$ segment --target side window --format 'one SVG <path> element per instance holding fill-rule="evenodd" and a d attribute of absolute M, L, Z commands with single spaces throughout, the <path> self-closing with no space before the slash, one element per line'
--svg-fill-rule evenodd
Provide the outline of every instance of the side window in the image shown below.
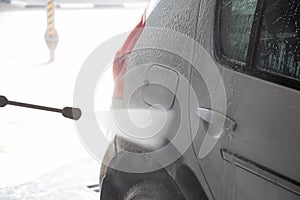
<path fill-rule="evenodd" d="M 219 28 L 220 46 L 221 54 L 230 60 L 234 60 L 240 62 L 245 63 L 247 55 L 252 26 L 255 12 L 257 3 L 257 0 L 222 0 L 220 5 Z"/>
<path fill-rule="evenodd" d="M 262 18 L 262 24 L 260 30 L 260 35 L 256 50 L 255 67 L 262 71 L 287 77 L 300 80 L 300 0 L 267 0 Z"/>

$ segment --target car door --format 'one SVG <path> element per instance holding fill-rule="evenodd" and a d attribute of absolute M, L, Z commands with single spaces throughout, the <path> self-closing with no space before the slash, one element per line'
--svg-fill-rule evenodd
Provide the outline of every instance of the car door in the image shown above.
<path fill-rule="evenodd" d="M 210 93 L 207 85 L 195 66 L 191 81 L 192 87 L 197 96 L 197 102 L 191 102 L 191 110 L 197 110 L 191 113 L 191 127 L 197 125 L 197 134 L 194 139 L 194 148 L 198 158 L 199 165 L 203 171 L 215 199 L 257 199 L 286 199 L 300 199 L 300 133 L 299 129 L 300 115 L 300 17 L 299 13 L 300 3 L 296 0 L 287 1 L 281 0 L 220 0 L 215 3 L 211 1 L 204 2 L 202 13 L 199 17 L 198 34 L 198 41 L 214 59 L 219 71 L 222 75 L 222 81 L 215 81 L 214 92 Z M 220 112 L 219 106 L 212 108 L 213 98 L 221 98 L 219 92 L 225 89 L 226 99 L 226 112 Z M 211 122 L 213 115 L 223 119 L 223 129 L 215 129 L 221 133 L 212 133 L 207 127 L 216 125 Z M 212 11 L 215 15 L 212 23 L 202 22 L 213 16 Z M 205 40 L 210 34 L 215 35 L 211 40 Z M 212 12 L 205 14 L 207 8 Z M 200 64 L 199 67 L 208 67 Z"/>

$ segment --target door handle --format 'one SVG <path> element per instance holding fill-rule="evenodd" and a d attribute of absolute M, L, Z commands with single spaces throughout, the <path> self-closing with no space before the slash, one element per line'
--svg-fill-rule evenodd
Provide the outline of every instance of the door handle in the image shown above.
<path fill-rule="evenodd" d="M 196 111 L 196 115 L 202 120 L 212 125 L 214 125 L 214 123 L 219 123 L 223 121 L 224 123 L 223 127 L 223 131 L 233 131 L 235 130 L 237 125 L 236 122 L 227 116 L 223 114 L 216 111 L 211 110 L 206 108 L 197 108 Z M 212 117 L 215 117 L 215 121 L 211 121 Z"/>
<path fill-rule="evenodd" d="M 232 132 L 236 130 L 237 125 L 235 121 L 227 116 L 219 112 L 206 108 L 197 108 L 196 111 L 196 115 L 202 120 L 209 124 L 209 129 L 208 127 L 207 133 L 204 139 L 202 144 L 198 155 L 200 159 L 206 157 L 216 144 L 221 137 L 227 132 Z"/>

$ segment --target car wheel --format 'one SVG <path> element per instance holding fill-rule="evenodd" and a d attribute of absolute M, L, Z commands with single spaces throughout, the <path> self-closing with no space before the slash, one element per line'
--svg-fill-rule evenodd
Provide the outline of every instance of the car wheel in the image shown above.
<path fill-rule="evenodd" d="M 125 194 L 124 200 L 183 200 L 183 198 L 178 195 L 178 190 L 175 189 L 177 188 L 171 187 L 166 187 L 167 184 L 159 183 L 152 181 L 144 181 L 137 184 L 130 188 L 126 195 Z"/>

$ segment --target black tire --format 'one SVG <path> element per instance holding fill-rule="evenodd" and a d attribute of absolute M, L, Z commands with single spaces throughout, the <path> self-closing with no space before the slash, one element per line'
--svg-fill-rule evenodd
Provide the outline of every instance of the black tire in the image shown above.
<path fill-rule="evenodd" d="M 178 195 L 179 190 L 178 192 L 174 187 L 167 187 L 166 184 L 154 182 L 155 181 L 143 181 L 131 187 L 125 196 L 123 200 L 183 200 L 183 198 Z"/>

